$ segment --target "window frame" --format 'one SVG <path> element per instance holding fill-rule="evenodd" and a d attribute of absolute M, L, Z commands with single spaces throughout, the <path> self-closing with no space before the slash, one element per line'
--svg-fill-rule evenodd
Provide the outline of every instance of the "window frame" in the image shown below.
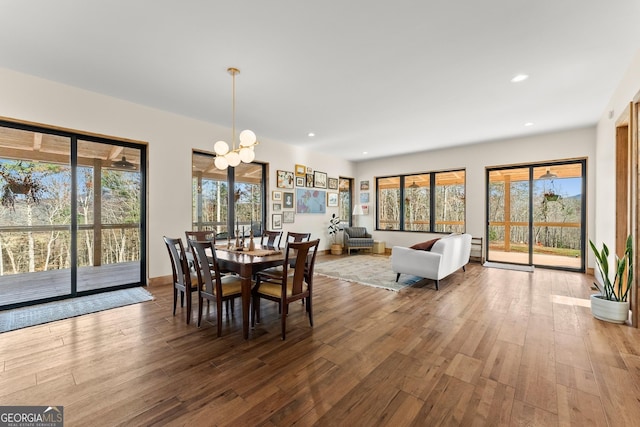
<path fill-rule="evenodd" d="M 226 223 L 227 231 L 218 237 L 223 237 L 236 238 L 236 229 L 239 226 L 233 221 L 236 217 L 235 189 L 236 185 L 236 168 L 230 166 L 223 172 L 227 178 L 223 181 L 227 183 L 227 214 Z M 269 198 L 267 196 L 267 187 L 268 165 L 265 163 L 254 161 L 249 164 L 261 167 L 261 204 L 260 209 L 262 217 L 259 222 L 251 223 L 251 228 L 245 223 L 245 234 L 249 232 L 252 228 L 256 231 L 255 227 L 259 224 L 259 232 L 254 234 L 259 237 L 263 231 L 270 229 L 267 216 Z M 210 225 L 199 222 L 197 216 L 194 218 L 192 212 L 192 228 L 195 230 L 206 230 Z M 192 164 L 194 156 L 211 157 L 211 162 L 215 158 L 215 154 L 199 150 L 192 150 Z M 195 205 L 196 209 L 202 209 L 196 200 Z M 196 194 L 192 193 L 192 207 Z M 192 173 L 192 184 L 195 176 Z M 193 191 L 199 191 L 195 187 Z"/>
<path fill-rule="evenodd" d="M 452 232 L 448 230 L 442 231 L 437 231 L 438 224 L 436 220 L 437 214 L 437 183 L 439 175 L 460 173 L 464 174 L 461 184 L 466 196 L 466 167 L 446 170 L 415 172 L 399 175 L 391 175 L 376 177 L 375 182 L 376 186 L 375 197 L 376 208 L 375 231 L 386 231 L 440 234 L 448 234 Z M 429 180 L 428 186 L 429 190 L 428 200 L 429 200 L 428 229 L 424 230 L 414 230 L 408 229 L 405 220 L 407 205 L 406 201 L 407 197 L 406 191 L 407 187 L 407 182 L 418 176 L 428 176 Z M 380 180 L 398 179 L 399 183 L 399 198 L 398 203 L 399 207 L 398 224 L 398 229 L 386 229 L 380 227 L 380 191 L 381 189 Z M 462 224 L 462 232 L 466 232 L 466 197 L 464 200 L 464 218 Z"/>

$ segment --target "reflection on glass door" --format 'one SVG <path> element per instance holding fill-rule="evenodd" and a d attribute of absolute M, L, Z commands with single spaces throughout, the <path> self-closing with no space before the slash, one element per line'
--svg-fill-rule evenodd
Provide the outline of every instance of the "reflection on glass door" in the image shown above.
<path fill-rule="evenodd" d="M 583 189 L 585 176 L 585 160 L 562 163 L 534 165 L 516 168 L 493 169 L 488 171 L 487 230 L 488 241 L 487 260 L 492 262 L 519 264 L 584 271 L 584 226 L 585 222 Z"/>
<path fill-rule="evenodd" d="M 141 242 L 142 174 L 140 168 L 142 156 L 142 149 L 81 140 L 78 141 L 79 153 L 76 177 L 77 187 L 77 292 L 85 292 L 110 287 L 115 287 L 139 282 L 141 275 Z"/>

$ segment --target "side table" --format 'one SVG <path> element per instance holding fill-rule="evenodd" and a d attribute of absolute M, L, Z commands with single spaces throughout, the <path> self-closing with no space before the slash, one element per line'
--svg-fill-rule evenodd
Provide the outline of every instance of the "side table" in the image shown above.
<path fill-rule="evenodd" d="M 376 254 L 384 254 L 386 249 L 385 242 L 383 241 L 374 241 L 372 252 Z"/>

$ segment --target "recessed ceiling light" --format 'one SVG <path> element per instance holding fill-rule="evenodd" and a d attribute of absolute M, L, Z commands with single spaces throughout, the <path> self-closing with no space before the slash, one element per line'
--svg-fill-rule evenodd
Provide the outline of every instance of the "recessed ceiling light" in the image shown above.
<path fill-rule="evenodd" d="M 314 137 L 315 135 L 315 133 L 311 132 L 309 132 L 308 135 L 308 137 Z"/>
<path fill-rule="evenodd" d="M 518 74 L 511 79 L 511 82 L 518 83 L 516 82 L 521 82 L 528 79 L 529 77 L 528 75 L 524 74 Z"/>
<path fill-rule="evenodd" d="M 533 124 L 532 122 L 528 122 L 524 124 L 525 127 L 529 127 L 534 125 Z"/>
<path fill-rule="evenodd" d="M 366 151 L 365 151 L 361 154 L 366 155 L 369 153 Z"/>

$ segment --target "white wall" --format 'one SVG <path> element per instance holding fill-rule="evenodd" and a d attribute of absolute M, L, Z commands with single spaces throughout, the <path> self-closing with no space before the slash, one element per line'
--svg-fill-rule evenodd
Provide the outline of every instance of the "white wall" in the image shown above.
<path fill-rule="evenodd" d="M 597 199 L 595 209 L 595 232 L 592 239 L 598 247 L 604 242 L 611 248 L 615 246 L 615 209 L 611 209 L 615 204 L 615 151 L 616 143 L 615 134 L 616 122 L 622 115 L 624 111 L 637 96 L 640 89 L 640 49 L 630 65 L 608 104 L 604 109 L 601 117 L 597 125 L 597 154 L 598 162 L 595 169 Z"/>
<path fill-rule="evenodd" d="M 375 192 L 375 177 L 407 173 L 457 169 L 466 169 L 466 231 L 476 237 L 485 237 L 485 209 L 486 187 L 485 171 L 486 167 L 538 162 L 572 158 L 587 158 L 587 204 L 588 212 L 592 212 L 594 207 L 594 174 L 589 172 L 595 162 L 596 131 L 594 127 L 578 129 L 513 139 L 476 144 L 357 163 L 358 180 L 369 180 L 371 197 Z M 430 238 L 421 233 L 387 231 L 372 231 L 375 239 L 385 241 L 387 248 L 394 245 L 407 246 Z M 373 230 L 375 223 L 375 203 L 371 203 L 370 215 L 358 218 L 359 224 L 364 225 Z M 591 236 L 593 228 L 593 220 L 588 216 L 587 234 Z"/>
<path fill-rule="evenodd" d="M 0 68 L 0 115 L 9 118 L 141 141 L 148 143 L 148 225 L 149 229 L 148 254 L 149 266 L 148 277 L 152 278 L 172 274 L 166 249 L 162 240 L 163 235 L 184 237 L 184 230 L 191 230 L 191 154 L 193 149 L 212 151 L 213 143 L 220 139 L 229 140 L 231 129 L 150 108 L 114 98 Z M 257 133 L 261 143 L 256 149 L 256 160 L 269 163 L 269 210 L 267 228 L 271 226 L 271 190 L 275 189 L 275 174 L 278 169 L 293 171 L 295 164 L 303 164 L 327 173 L 329 177 L 354 176 L 354 169 L 351 163 L 342 159 L 329 157 L 259 137 L 259 129 L 252 129 Z M 321 238 L 321 250 L 329 247 L 327 230 L 328 218 L 338 208 L 330 208 L 326 214 L 297 214 L 295 224 L 284 224 L 283 231 L 304 231 L 312 233 L 312 238 Z"/>
<path fill-rule="evenodd" d="M 190 201 L 191 149 L 210 150 L 214 141 L 229 138 L 231 129 L 203 122 L 0 68 L 0 116 L 146 142 L 149 146 L 149 248 L 149 278 L 171 274 L 166 252 L 161 240 L 162 235 L 182 236 L 191 223 Z M 613 205 L 615 181 L 614 161 L 615 141 L 615 121 L 640 88 L 640 50 L 605 109 L 596 128 L 586 128 L 510 140 L 497 141 L 353 164 L 342 159 L 325 156 L 303 149 L 260 138 L 256 160 L 270 163 L 269 196 L 275 188 L 275 174 L 278 169 L 293 170 L 295 164 L 303 164 L 327 173 L 329 177 L 346 176 L 356 178 L 356 190 L 360 180 L 369 180 L 373 197 L 375 177 L 415 172 L 465 168 L 467 172 L 467 231 L 476 236 L 484 236 L 485 167 L 580 157 L 587 157 L 587 175 L 588 238 L 613 245 L 615 230 L 614 214 L 609 207 Z M 322 215 L 297 215 L 295 224 L 284 224 L 284 231 L 312 231 L 312 236 L 322 238 L 322 248 L 327 249 L 329 245 L 326 229 L 328 218 L 335 208 Z M 413 233 L 374 231 L 375 239 L 386 241 L 387 246 L 411 244 L 422 238 Z M 358 218 L 358 223 L 373 229 L 375 213 L 372 208 L 369 215 Z M 268 200 L 268 228 L 271 220 L 271 200 Z M 609 119 L 611 109 L 615 114 Z"/>

